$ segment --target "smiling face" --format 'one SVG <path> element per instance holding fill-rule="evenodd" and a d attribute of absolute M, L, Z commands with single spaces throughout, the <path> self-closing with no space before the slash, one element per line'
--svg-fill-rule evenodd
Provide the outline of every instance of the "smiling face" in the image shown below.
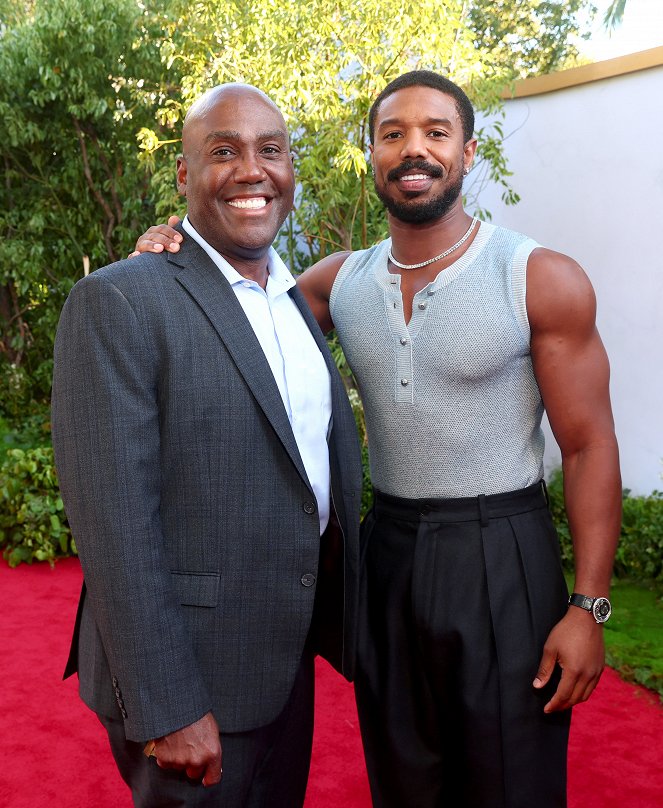
<path fill-rule="evenodd" d="M 247 85 L 225 85 L 211 90 L 196 102 L 187 115 L 182 134 L 183 155 L 178 159 L 177 170 L 178 189 L 187 199 L 188 216 L 196 230 L 230 262 L 256 260 L 265 255 L 293 205 L 295 181 L 287 131 L 283 117 L 274 104 L 261 91 Z"/>
<path fill-rule="evenodd" d="M 462 122 L 453 97 L 427 86 L 412 86 L 396 91 L 381 102 L 375 120 L 375 135 L 371 153 L 376 192 L 392 217 L 408 223 L 422 223 L 441 218 L 456 204 L 462 204 L 461 192 L 464 170 L 470 166 L 476 149 L 476 139 L 464 142 Z"/>

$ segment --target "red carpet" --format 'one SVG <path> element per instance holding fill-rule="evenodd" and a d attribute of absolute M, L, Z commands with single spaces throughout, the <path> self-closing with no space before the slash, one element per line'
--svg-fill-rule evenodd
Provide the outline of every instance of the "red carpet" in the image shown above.
<path fill-rule="evenodd" d="M 0 700 L 0 808 L 131 808 L 129 793 L 114 768 L 104 734 L 94 715 L 78 700 L 75 678 L 62 683 L 60 677 L 66 656 L 80 582 L 80 569 L 75 559 L 61 561 L 53 571 L 44 563 L 11 570 L 0 560 L 0 653 L 2 658 Z M 591 701 L 575 710 L 570 751 L 569 808 L 659 808 L 663 803 L 663 774 L 660 753 L 663 724 L 663 710 L 646 690 L 624 683 L 608 669 Z M 351 688 L 324 663 L 318 665 L 317 717 L 313 761 L 306 808 L 369 808 L 370 804 Z"/>

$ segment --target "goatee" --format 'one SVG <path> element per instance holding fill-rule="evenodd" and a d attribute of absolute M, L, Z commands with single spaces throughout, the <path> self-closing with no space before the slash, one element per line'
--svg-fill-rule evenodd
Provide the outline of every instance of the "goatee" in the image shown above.
<path fill-rule="evenodd" d="M 442 217 L 454 204 L 462 192 L 463 175 L 461 170 L 456 174 L 450 173 L 448 178 L 449 184 L 441 195 L 424 201 L 418 201 L 414 198 L 410 201 L 397 201 L 379 187 L 374 175 L 373 179 L 376 192 L 379 198 L 390 214 L 395 218 L 405 223 L 419 224 L 428 222 Z M 427 166 L 418 164 L 414 161 L 409 161 L 398 168 L 391 171 L 387 176 L 388 180 L 396 180 L 411 170 L 418 169 L 427 170 Z M 442 173 L 438 171 L 434 176 L 438 176 Z M 428 173 L 432 173 L 428 168 Z"/>

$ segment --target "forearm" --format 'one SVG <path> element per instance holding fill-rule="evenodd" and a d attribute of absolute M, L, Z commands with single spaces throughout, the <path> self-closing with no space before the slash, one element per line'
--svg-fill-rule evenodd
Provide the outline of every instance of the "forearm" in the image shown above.
<path fill-rule="evenodd" d="M 594 597 L 608 595 L 614 560 L 621 524 L 621 482 L 617 443 L 612 435 L 595 442 L 582 449 L 563 457 L 564 491 L 567 515 L 574 549 L 575 582 L 574 591 Z"/>

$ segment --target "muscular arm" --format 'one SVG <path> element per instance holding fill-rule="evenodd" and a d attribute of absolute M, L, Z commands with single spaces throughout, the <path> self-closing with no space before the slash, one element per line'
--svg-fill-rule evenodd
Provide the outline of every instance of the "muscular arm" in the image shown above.
<path fill-rule="evenodd" d="M 531 329 L 531 351 L 534 370 L 553 432 L 561 449 L 566 507 L 574 548 L 575 580 L 574 591 L 594 597 L 608 595 L 621 518 L 621 486 L 616 439 L 609 395 L 609 367 L 607 357 L 595 324 L 595 298 L 591 284 L 580 267 L 570 258 L 548 250 L 538 249 L 530 257 L 527 273 L 527 308 Z M 569 707 L 588 698 L 598 681 L 604 664 L 603 627 L 596 624 L 591 614 L 576 607 L 570 607 L 565 618 L 550 632 L 534 686 L 541 687 L 548 681 L 556 661 L 564 671 L 558 689 L 544 709 L 548 712 Z"/>

